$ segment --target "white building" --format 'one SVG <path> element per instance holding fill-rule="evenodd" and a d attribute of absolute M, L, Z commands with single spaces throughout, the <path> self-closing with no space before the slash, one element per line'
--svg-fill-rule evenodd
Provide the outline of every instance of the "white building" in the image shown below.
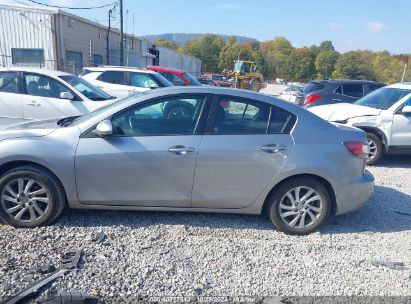
<path fill-rule="evenodd" d="M 114 65 L 120 65 L 120 32 L 116 29 L 109 29 L 105 26 L 58 9 L 21 6 L 0 5 L 0 65 L 8 67 L 13 66 L 31 66 L 62 70 L 78 74 L 83 66 Z M 124 65 L 129 66 L 143 67 L 153 64 L 154 55 L 150 54 L 151 45 L 146 39 L 125 34 L 124 53 Z M 158 47 L 159 65 L 183 69 L 195 75 L 199 75 L 201 71 L 201 60 L 164 48 Z"/>

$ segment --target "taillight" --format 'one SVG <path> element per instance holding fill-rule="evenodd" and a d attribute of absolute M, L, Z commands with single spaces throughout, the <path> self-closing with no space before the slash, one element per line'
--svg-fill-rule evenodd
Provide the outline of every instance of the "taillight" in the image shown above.
<path fill-rule="evenodd" d="M 361 158 L 367 158 L 369 153 L 369 147 L 368 143 L 364 142 L 344 142 L 344 144 L 345 146 L 352 155 Z"/>
<path fill-rule="evenodd" d="M 308 95 L 305 99 L 305 101 L 304 105 L 306 106 L 321 98 L 321 95 L 317 94 L 312 94 Z"/>

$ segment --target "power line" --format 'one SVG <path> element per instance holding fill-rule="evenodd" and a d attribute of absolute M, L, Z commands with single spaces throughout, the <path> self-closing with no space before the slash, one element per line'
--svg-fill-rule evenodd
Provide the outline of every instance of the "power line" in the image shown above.
<path fill-rule="evenodd" d="M 53 5 L 48 4 L 39 2 L 34 0 L 27 0 L 27 1 L 40 5 L 62 9 L 80 10 L 97 9 L 106 7 L 115 5 L 118 2 L 115 2 L 104 5 L 92 7 L 69 7 Z"/>
<path fill-rule="evenodd" d="M 22 4 L 27 6 L 34 7 L 32 5 L 28 4 L 25 3 L 17 0 L 13 0 L 16 2 L 20 4 Z"/>

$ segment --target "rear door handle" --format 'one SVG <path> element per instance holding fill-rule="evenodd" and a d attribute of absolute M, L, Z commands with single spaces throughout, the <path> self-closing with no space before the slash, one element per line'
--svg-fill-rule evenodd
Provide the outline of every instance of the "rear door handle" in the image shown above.
<path fill-rule="evenodd" d="M 41 106 L 41 104 L 35 101 L 29 101 L 31 102 L 27 102 L 26 105 L 33 106 L 33 107 L 37 107 Z"/>
<path fill-rule="evenodd" d="M 194 152 L 195 150 L 195 149 L 191 147 L 187 147 L 183 145 L 177 145 L 172 147 L 171 147 L 167 150 L 171 153 L 177 154 L 179 155 L 183 155 L 188 153 L 189 152 Z"/>
<path fill-rule="evenodd" d="M 333 99 L 333 102 L 341 102 L 343 100 L 339 99 Z"/>
<path fill-rule="evenodd" d="M 268 153 L 278 153 L 278 152 L 286 150 L 287 147 L 283 145 L 273 144 L 268 144 L 261 147 L 261 150 Z"/>

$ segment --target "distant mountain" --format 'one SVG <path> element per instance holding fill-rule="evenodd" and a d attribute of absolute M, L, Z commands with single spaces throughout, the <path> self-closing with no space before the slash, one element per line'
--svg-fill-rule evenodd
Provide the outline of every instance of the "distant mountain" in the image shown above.
<path fill-rule="evenodd" d="M 200 38 L 207 34 L 189 33 L 164 33 L 166 34 L 149 35 L 143 36 L 146 38 L 150 41 L 154 41 L 160 39 L 168 40 L 173 42 L 180 46 L 184 45 L 189 41 L 191 40 Z M 237 43 L 241 44 L 248 40 L 255 40 L 257 39 L 241 36 L 237 36 Z M 219 36 L 225 41 L 231 36 L 229 35 L 217 35 Z"/>

